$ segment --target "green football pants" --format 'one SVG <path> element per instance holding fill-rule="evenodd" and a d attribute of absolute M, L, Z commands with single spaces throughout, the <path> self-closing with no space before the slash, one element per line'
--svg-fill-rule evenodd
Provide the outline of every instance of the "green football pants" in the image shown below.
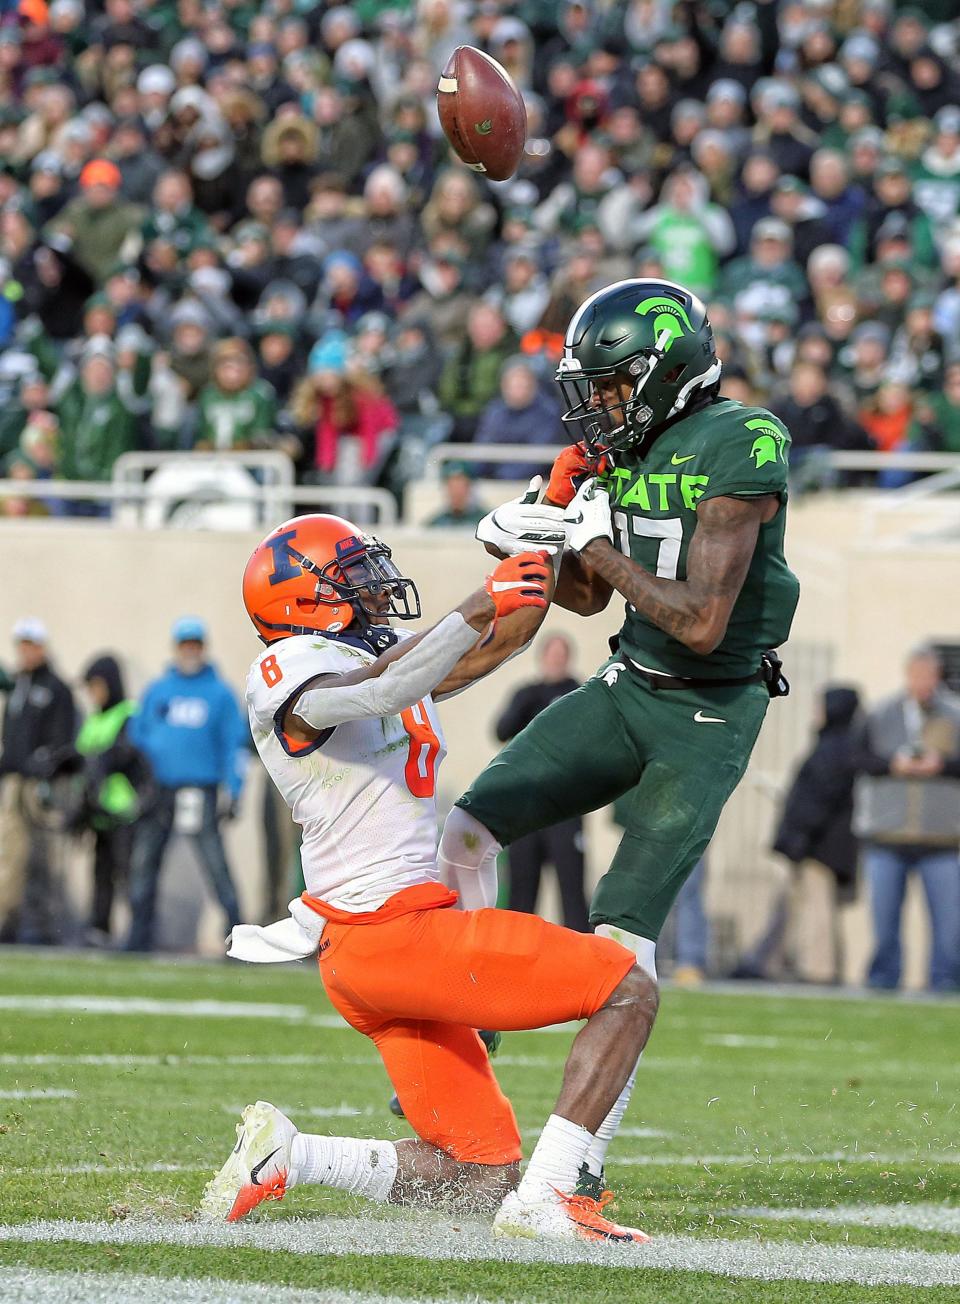
<path fill-rule="evenodd" d="M 496 756 L 456 804 L 477 818 L 504 846 L 527 833 L 587 813 L 625 796 L 625 832 L 609 869 L 597 886 L 591 905 L 591 924 L 609 923 L 654 941 L 681 886 L 713 836 L 724 804 L 743 775 L 770 700 L 764 684 L 655 691 L 614 657 L 580 688 L 552 703 Z"/>

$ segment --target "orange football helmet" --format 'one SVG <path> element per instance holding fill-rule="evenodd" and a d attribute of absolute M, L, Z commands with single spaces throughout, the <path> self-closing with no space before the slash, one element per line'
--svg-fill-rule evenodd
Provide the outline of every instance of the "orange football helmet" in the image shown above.
<path fill-rule="evenodd" d="M 415 619 L 421 616 L 419 594 L 413 581 L 401 575 L 391 560 L 391 550 L 374 536 L 364 535 L 357 526 L 336 515 L 311 514 L 293 518 L 276 527 L 257 547 L 245 567 L 242 586 L 244 606 L 262 640 L 268 643 L 284 637 L 322 632 L 338 633 L 355 624 L 361 634 L 386 618 Z M 362 598 L 387 596 L 389 605 L 379 610 L 368 610 Z"/>

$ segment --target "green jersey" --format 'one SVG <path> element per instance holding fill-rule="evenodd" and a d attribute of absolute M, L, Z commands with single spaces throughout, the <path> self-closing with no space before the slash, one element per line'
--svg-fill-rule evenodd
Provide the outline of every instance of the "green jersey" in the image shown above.
<path fill-rule="evenodd" d="M 729 678 L 745 676 L 758 668 L 762 651 L 781 645 L 788 636 L 799 593 L 799 583 L 787 565 L 783 552 L 789 435 L 782 423 L 765 410 L 722 399 L 668 426 L 642 455 L 618 453 L 618 466 L 600 477 L 610 494 L 616 547 L 646 571 L 661 578 L 685 580 L 689 545 L 696 527 L 698 503 L 719 496 L 748 497 L 776 494 L 782 508 L 770 522 L 761 526 L 751 563 L 721 644 L 707 656 L 695 653 L 663 631 L 628 604 L 621 634 L 621 651 L 643 667 L 672 675 L 697 678 Z"/>
<path fill-rule="evenodd" d="M 256 378 L 245 390 L 227 392 L 212 383 L 205 386 L 199 397 L 199 419 L 195 442 L 205 442 L 217 451 L 249 446 L 273 434 L 276 420 L 276 398 L 272 387 L 265 381 Z"/>

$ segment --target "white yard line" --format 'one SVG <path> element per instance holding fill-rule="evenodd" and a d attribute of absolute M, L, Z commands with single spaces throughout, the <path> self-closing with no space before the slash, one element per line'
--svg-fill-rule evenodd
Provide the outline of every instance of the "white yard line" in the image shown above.
<path fill-rule="evenodd" d="M 66 1054 L 0 1055 L 0 1067 L 60 1067 L 130 1067 L 153 1066 L 183 1067 L 262 1066 L 305 1067 L 328 1064 L 363 1065 L 379 1063 L 379 1056 L 372 1051 L 364 1056 L 302 1054 L 284 1055 L 227 1055 L 223 1056 L 163 1054 Z"/>
<path fill-rule="evenodd" d="M 960 1164 L 960 1151 L 932 1152 L 923 1154 L 831 1151 L 822 1153 L 797 1152 L 774 1155 L 752 1154 L 728 1154 L 724 1155 L 676 1154 L 613 1155 L 610 1164 L 616 1186 L 615 1174 L 618 1167 L 701 1167 L 707 1170 L 717 1167 L 776 1167 L 782 1164 L 841 1164 L 845 1165 L 880 1164 L 891 1166 L 928 1166 Z M 212 1164 L 185 1164 L 173 1162 L 131 1163 L 88 1162 L 53 1166 L 9 1166 L 0 1164 L 0 1173 L 6 1176 L 31 1175 L 56 1177 L 93 1174 L 184 1173 L 207 1172 Z M 357 1112 L 332 1113 L 290 1108 L 290 1112 L 323 1117 L 355 1117 Z M 743 1210 L 744 1214 L 775 1219 L 779 1217 L 779 1211 Z M 804 1213 L 808 1221 L 819 1221 L 811 1211 L 788 1210 L 789 1218 L 800 1218 Z M 525 1137 L 539 1135 L 539 1129 L 524 1130 Z M 240 1108 L 229 1107 L 230 1114 L 239 1114 Z M 374 1116 L 372 1112 L 364 1111 L 363 1116 Z M 858 1219 L 838 1218 L 838 1222 Z M 640 1134 L 647 1129 L 635 1129 Z M 908 1209 L 918 1206 L 903 1206 Z"/>
<path fill-rule="evenodd" d="M 74 1099 L 79 1094 L 75 1091 L 68 1089 L 46 1088 L 36 1088 L 34 1089 L 18 1089 L 0 1090 L 0 1100 L 6 1099 L 15 1100 Z"/>
<path fill-rule="evenodd" d="M 634 1127 L 624 1126 L 617 1131 L 617 1139 L 660 1139 L 669 1138 L 675 1135 L 674 1133 L 649 1127 L 638 1126 Z M 522 1136 L 530 1138 L 539 1137 L 543 1127 L 522 1128 Z M 617 1161 L 612 1159 L 611 1163 Z"/>
<path fill-rule="evenodd" d="M 159 1162 L 143 1164 L 135 1164 L 90 1162 L 69 1165 L 49 1166 L 8 1166 L 0 1164 L 0 1173 L 6 1178 L 14 1176 L 61 1177 L 66 1176 L 96 1174 L 132 1175 L 147 1173 L 184 1173 L 207 1172 L 212 1170 L 212 1165 L 189 1165 L 173 1162 Z"/>
<path fill-rule="evenodd" d="M 371 1106 L 360 1107 L 344 1102 L 334 1106 L 321 1106 L 305 1107 L 301 1105 L 271 1102 L 277 1109 L 291 1117 L 340 1118 L 381 1117 L 389 1112 L 385 1098 L 382 1106 L 379 1110 Z M 235 1104 L 221 1104 L 221 1112 L 239 1116 L 249 1102 Z"/>
<path fill-rule="evenodd" d="M 848 1054 L 853 1052 L 864 1053 L 876 1050 L 870 1042 L 839 1040 L 833 1045 L 824 1037 L 813 1038 L 809 1037 L 800 1038 L 792 1035 L 752 1035 L 728 1032 L 727 1033 L 703 1033 L 698 1039 L 702 1044 L 731 1049 L 776 1049 L 787 1048 L 798 1052 L 812 1049 L 821 1050 L 826 1049 L 831 1050 L 836 1049 L 838 1053 Z"/>
<path fill-rule="evenodd" d="M 454 1221 L 428 1214 L 385 1219 L 367 1218 L 279 1219 L 235 1226 L 133 1219 L 121 1222 L 46 1221 L 0 1226 L 0 1243 L 68 1242 L 89 1244 L 247 1247 L 305 1255 L 400 1255 L 429 1260 L 490 1261 L 524 1263 L 589 1264 L 598 1267 L 630 1267 L 682 1272 L 696 1271 L 724 1277 L 926 1287 L 960 1284 L 960 1254 L 806 1243 L 663 1236 L 644 1246 L 603 1246 L 542 1242 L 493 1242 L 488 1225 L 464 1219 Z"/>
<path fill-rule="evenodd" d="M 189 1280 L 122 1273 L 83 1273 L 14 1267 L 4 1268 L 0 1284 L 0 1301 L 37 1304 L 106 1304 L 112 1301 L 134 1304 L 206 1304 L 418 1304 L 409 1297 L 336 1289 L 316 1289 L 247 1283 L 202 1278 Z M 457 1302 L 432 1299 L 431 1304 L 463 1304 L 462 1300 Z"/>
<path fill-rule="evenodd" d="M 834 1150 L 820 1153 L 800 1151 L 778 1154 L 751 1153 L 698 1155 L 694 1154 L 675 1155 L 657 1154 L 634 1156 L 612 1155 L 611 1168 L 618 1166 L 652 1166 L 695 1165 L 707 1168 L 726 1166 L 757 1166 L 772 1167 L 787 1163 L 804 1165 L 827 1163 L 848 1164 L 927 1165 L 960 1164 L 960 1151 L 926 1152 L 919 1153 Z"/>
<path fill-rule="evenodd" d="M 817 1208 L 785 1208 L 763 1207 L 728 1210 L 729 1215 L 739 1218 L 778 1222 L 806 1222 L 830 1225 L 859 1226 L 882 1228 L 905 1228 L 927 1232 L 936 1232 L 960 1235 L 960 1207 L 928 1203 L 907 1204 L 902 1203 L 891 1205 L 846 1205 Z"/>
<path fill-rule="evenodd" d="M 337 1014 L 316 1015 L 305 1005 L 270 1003 L 222 1001 L 213 999 L 165 999 L 141 997 L 116 997 L 75 995 L 45 996 L 32 995 L 0 996 L 0 1010 L 34 1014 L 60 1014 L 67 1013 L 101 1015 L 200 1017 L 205 1018 L 265 1019 L 305 1023 L 311 1026 L 346 1030 L 348 1025 Z"/>

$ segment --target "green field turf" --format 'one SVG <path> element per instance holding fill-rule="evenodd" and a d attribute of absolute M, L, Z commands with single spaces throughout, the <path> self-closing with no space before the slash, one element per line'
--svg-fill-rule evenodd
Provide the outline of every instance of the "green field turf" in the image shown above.
<path fill-rule="evenodd" d="M 389 1088 L 372 1046 L 337 1020 L 311 966 L 253 967 L 4 950 L 0 960 L 0 1300 L 256 1300 L 329 1302 L 340 1299 L 610 1301 L 952 1301 L 960 1301 L 960 1004 L 783 994 L 664 991 L 659 1021 L 608 1174 L 620 1221 L 641 1225 L 657 1238 L 648 1250 L 560 1252 L 541 1245 L 501 1248 L 479 1221 L 373 1206 L 316 1188 L 300 1188 L 241 1227 L 207 1228 L 190 1218 L 205 1181 L 230 1151 L 238 1110 L 257 1097 L 274 1101 L 306 1130 L 398 1137 L 410 1134 L 387 1110 Z M 554 1099 L 571 1029 L 506 1036 L 497 1071 L 516 1107 L 528 1150 Z"/>

